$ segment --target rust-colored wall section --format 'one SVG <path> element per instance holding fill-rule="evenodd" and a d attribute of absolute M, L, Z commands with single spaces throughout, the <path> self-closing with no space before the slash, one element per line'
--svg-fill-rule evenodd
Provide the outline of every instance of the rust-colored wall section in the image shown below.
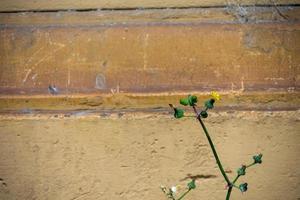
<path fill-rule="evenodd" d="M 108 12 L 88 12 L 82 13 L 74 12 L 40 13 L 36 14 L 2 13 L 0 31 L 0 94 L 43 94 L 48 93 L 48 85 L 55 85 L 62 94 L 86 93 L 135 92 L 149 93 L 156 92 L 201 91 L 216 89 L 227 91 L 298 91 L 299 86 L 300 42 L 300 27 L 298 21 L 299 8 L 283 9 L 280 13 L 274 8 L 265 7 L 261 12 L 246 16 L 236 16 L 229 8 L 197 12 L 193 9 L 184 9 L 181 13 L 185 12 L 183 20 L 174 12 L 168 15 L 168 20 L 164 21 L 164 10 L 156 10 L 155 20 L 149 20 L 149 11 L 130 11 L 131 15 L 126 15 L 126 11 L 116 14 L 124 18 L 123 22 L 118 21 L 114 22 L 108 20 L 107 15 L 112 16 L 114 11 Z M 210 13 L 209 16 L 219 16 L 208 22 L 205 18 L 205 13 Z M 94 16 L 102 16 L 97 20 L 91 20 Z M 45 19 L 44 23 L 38 20 L 38 16 Z M 76 18 L 82 19 L 76 23 Z M 138 17 L 134 19 L 134 12 Z"/>

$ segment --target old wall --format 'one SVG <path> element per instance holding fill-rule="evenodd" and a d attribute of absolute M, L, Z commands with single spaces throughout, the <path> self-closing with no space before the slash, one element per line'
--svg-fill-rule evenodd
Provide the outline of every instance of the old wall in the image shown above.
<path fill-rule="evenodd" d="M 200 107 L 208 97 L 210 90 L 219 90 L 223 98 L 205 121 L 229 176 L 232 180 L 239 165 L 249 163 L 253 154 L 264 153 L 263 164 L 248 171 L 246 177 L 240 180 L 249 182 L 249 191 L 243 195 L 235 189 L 231 199 L 248 200 L 260 199 L 269 200 L 300 200 L 299 147 L 300 116 L 299 112 L 300 98 L 299 88 L 300 50 L 300 2 L 296 0 L 261 1 L 247 0 L 231 1 L 217 0 L 88 0 L 82 1 L 2 0 L 0 4 L 0 199 L 11 200 L 96 200 L 137 200 L 166 199 L 158 186 L 162 184 L 169 186 L 178 184 L 183 188 L 191 177 L 197 179 L 197 188 L 186 199 L 225 199 L 225 186 L 203 133 L 194 119 L 174 120 L 168 103 L 178 104 L 178 99 L 192 93 L 198 95 Z M 58 95 L 51 95 L 48 91 L 48 85 L 58 87 Z"/>
<path fill-rule="evenodd" d="M 109 93 L 113 90 L 130 93 L 176 92 L 183 91 L 205 91 L 213 89 L 228 91 L 297 91 L 299 86 L 299 57 L 300 41 L 299 22 L 300 10 L 298 6 L 284 5 L 277 6 L 273 5 L 252 6 L 242 7 L 238 5 L 227 5 L 218 7 L 169 9 L 165 8 L 159 9 L 152 8 L 141 10 L 130 9 L 120 10 L 62 11 L 30 12 L 20 12 L 0 13 L 0 68 L 0 91 L 1 95 L 10 94 L 48 94 L 47 87 L 51 84 L 59 88 L 61 94 Z"/>
<path fill-rule="evenodd" d="M 176 120 L 167 115 L 161 113 L 121 114 L 112 114 L 106 113 L 106 117 L 101 117 L 97 114 L 87 116 L 79 113 L 70 117 L 57 116 L 23 117 L 18 118 L 10 116 L 0 120 L 1 129 L 0 134 L 0 161 L 0 199 L 11 200 L 15 199 L 64 200 L 74 199 L 87 200 L 139 200 L 166 199 L 159 187 L 163 185 L 169 186 L 180 185 L 182 192 L 192 176 L 197 178 L 197 189 L 187 196 L 187 200 L 201 199 L 218 200 L 225 199 L 226 192 L 225 183 L 217 167 L 205 137 L 195 120 L 191 119 Z M 246 176 L 241 178 L 238 183 L 245 181 L 249 183 L 249 190 L 243 194 L 235 189 L 232 195 L 232 200 L 294 200 L 299 198 L 299 170 L 300 161 L 299 156 L 300 150 L 299 139 L 299 112 L 267 112 L 228 112 L 211 113 L 209 118 L 205 122 L 217 147 L 218 153 L 231 180 L 235 177 L 237 168 L 242 164 L 249 164 L 254 154 L 263 152 L 263 164 L 249 169 Z"/>

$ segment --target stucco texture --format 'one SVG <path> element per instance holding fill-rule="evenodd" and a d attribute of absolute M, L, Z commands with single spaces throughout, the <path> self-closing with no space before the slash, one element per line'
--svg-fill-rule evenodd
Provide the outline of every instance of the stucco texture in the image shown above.
<path fill-rule="evenodd" d="M 191 175 L 197 177 L 197 188 L 190 193 L 186 199 L 224 199 L 226 194 L 225 183 L 217 167 L 207 141 L 197 121 L 193 118 L 180 120 L 173 119 L 171 114 L 153 113 L 127 114 L 121 114 L 93 115 L 85 116 L 80 114 L 67 117 L 61 116 L 28 117 L 20 116 L 12 120 L 5 118 L 0 119 L 0 158 L 0 199 L 10 200 L 17 199 L 37 199 L 41 200 L 52 199 L 60 200 L 71 199 L 89 200 L 93 199 L 110 200 L 137 200 L 166 199 L 159 187 L 163 184 L 167 186 L 176 185 L 181 185 L 183 190 Z M 300 189 L 299 185 L 300 175 L 299 170 L 300 134 L 299 111 L 265 112 L 233 112 L 212 112 L 209 118 L 205 120 L 225 168 L 231 180 L 235 177 L 237 168 L 242 164 L 248 164 L 252 162 L 252 155 L 263 152 L 263 163 L 248 170 L 246 176 L 239 180 L 248 182 L 249 190 L 243 194 L 237 190 L 233 191 L 232 200 L 249 200 L 257 199 L 272 200 L 294 200 L 300 198 Z"/>

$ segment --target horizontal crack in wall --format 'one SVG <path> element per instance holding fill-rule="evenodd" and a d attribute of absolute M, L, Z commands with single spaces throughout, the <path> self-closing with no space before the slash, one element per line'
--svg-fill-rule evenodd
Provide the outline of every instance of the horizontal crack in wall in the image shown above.
<path fill-rule="evenodd" d="M 172 10 L 193 9 L 201 9 L 222 8 L 227 8 L 231 6 L 238 6 L 248 8 L 259 8 L 264 7 L 268 8 L 273 7 L 287 8 L 296 7 L 300 7 L 300 4 L 266 4 L 250 5 L 246 5 L 232 4 L 228 3 L 227 5 L 206 6 L 197 6 L 177 7 L 147 7 L 143 8 L 143 7 L 113 8 L 92 8 L 72 9 L 39 9 L 19 10 L 6 10 L 0 11 L 0 13 L 40 13 L 38 12 L 43 13 L 64 12 L 84 12 L 105 11 L 138 11 L 157 10 L 167 10 L 165 9 Z"/>

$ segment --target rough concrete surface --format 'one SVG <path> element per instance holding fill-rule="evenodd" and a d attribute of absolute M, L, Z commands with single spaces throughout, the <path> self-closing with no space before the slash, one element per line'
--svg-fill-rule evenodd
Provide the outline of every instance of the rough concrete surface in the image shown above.
<path fill-rule="evenodd" d="M 263 164 L 249 169 L 241 181 L 249 182 L 249 190 L 244 195 L 235 190 L 231 200 L 300 200 L 300 143 L 299 85 L 300 81 L 300 15 L 299 0 L 287 1 L 225 0 L 84 0 L 51 0 L 2 0 L 0 4 L 0 200 L 149 200 L 166 199 L 159 186 L 181 185 L 181 192 L 191 177 L 197 178 L 197 189 L 187 196 L 186 200 L 204 199 L 213 200 L 225 199 L 225 183 L 217 167 L 207 141 L 196 120 L 192 118 L 173 120 L 168 103 L 178 104 L 178 100 L 190 93 L 197 95 L 200 103 L 208 98 L 208 91 L 217 90 L 222 94 L 222 100 L 205 121 L 229 176 L 232 180 L 241 164 L 249 164 L 254 154 L 263 153 Z"/>
<path fill-rule="evenodd" d="M 0 29 L 0 55 L 1 59 L 0 84 L 0 94 L 45 94 L 49 85 L 56 85 L 62 94 L 77 93 L 105 93 L 117 90 L 124 92 L 153 92 L 195 90 L 202 91 L 217 88 L 229 91 L 245 91 L 288 90 L 294 91 L 299 89 L 299 24 L 253 24 L 245 26 L 240 24 L 183 24 L 174 26 L 162 25 L 149 26 L 85 27 L 24 27 L 4 28 Z"/>
<path fill-rule="evenodd" d="M 187 199 L 224 199 L 226 194 L 225 183 L 219 172 L 205 137 L 196 120 L 192 119 L 175 120 L 169 115 L 148 113 L 132 114 L 124 114 L 102 117 L 98 115 L 89 116 L 57 118 L 54 116 L 1 118 L 0 123 L 0 199 L 11 200 L 22 199 L 77 200 L 113 200 L 124 199 L 137 200 L 166 199 L 158 186 L 162 184 L 169 186 L 179 183 L 183 188 L 191 176 L 197 176 L 197 189 L 189 194 Z M 241 199 L 246 200 L 260 199 L 269 200 L 295 200 L 300 198 L 300 175 L 299 171 L 300 135 L 299 111 L 283 112 L 236 112 L 213 112 L 210 117 L 205 121 L 219 152 L 221 159 L 230 178 L 234 178 L 236 169 L 242 164 L 250 163 L 253 155 L 257 153 L 263 153 L 263 164 L 249 169 L 246 176 L 240 180 L 249 182 L 249 190 L 244 195 L 235 189 L 232 196 L 233 200 Z"/>
<path fill-rule="evenodd" d="M 120 11 L 92 11 L 78 12 L 74 11 L 48 12 L 0 13 L 0 94 L 48 94 L 48 85 L 55 85 L 61 94 L 93 93 L 130 92 L 138 92 L 143 93 L 156 92 L 185 91 L 189 90 L 204 91 L 216 89 L 227 91 L 297 91 L 299 87 L 299 67 L 300 59 L 299 54 L 300 44 L 299 17 L 300 9 L 296 6 L 284 6 L 276 10 L 274 6 L 257 7 L 245 7 L 234 6 L 223 8 L 172 9 L 125 10 Z"/>

